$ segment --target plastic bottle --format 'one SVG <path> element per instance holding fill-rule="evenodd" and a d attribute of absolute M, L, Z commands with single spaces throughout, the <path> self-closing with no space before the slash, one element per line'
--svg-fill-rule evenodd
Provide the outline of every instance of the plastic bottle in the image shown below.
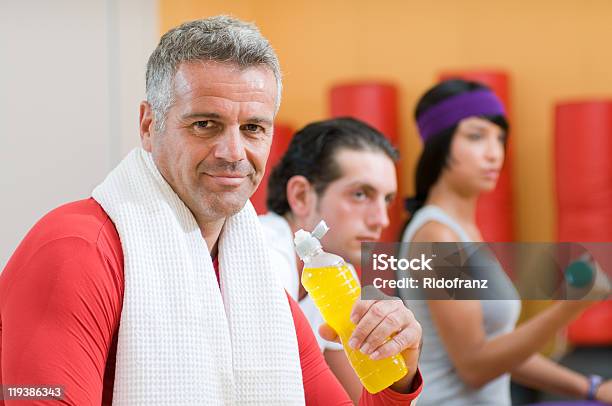
<path fill-rule="evenodd" d="M 355 301 L 359 299 L 361 291 L 360 285 L 343 259 L 339 256 L 324 252 L 319 241 L 328 230 L 326 223 L 322 220 L 311 233 L 299 229 L 295 234 L 295 244 L 298 255 L 304 262 L 304 268 L 302 273 L 301 282 L 317 307 L 326 323 L 330 325 L 338 334 L 350 363 L 368 392 L 376 393 L 388 387 L 403 377 L 407 374 L 407 367 L 401 354 L 379 360 L 372 360 L 370 356 L 350 347 L 348 342 L 356 326 L 350 319 L 351 314 Z"/>

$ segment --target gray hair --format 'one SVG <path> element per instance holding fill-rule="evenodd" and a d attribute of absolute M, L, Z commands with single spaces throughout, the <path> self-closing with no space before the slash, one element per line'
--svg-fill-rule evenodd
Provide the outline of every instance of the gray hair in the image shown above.
<path fill-rule="evenodd" d="M 163 131 L 167 113 L 174 102 L 174 95 L 173 88 L 176 71 L 181 63 L 195 61 L 210 61 L 235 64 L 241 68 L 256 66 L 264 66 L 273 71 L 277 84 L 276 111 L 280 104 L 282 86 L 280 66 L 276 54 L 267 39 L 263 37 L 255 25 L 227 16 L 216 16 L 208 18 L 187 22 L 170 30 L 162 36 L 158 45 L 151 55 L 147 63 L 146 80 L 146 97 L 155 115 L 156 130 Z"/>

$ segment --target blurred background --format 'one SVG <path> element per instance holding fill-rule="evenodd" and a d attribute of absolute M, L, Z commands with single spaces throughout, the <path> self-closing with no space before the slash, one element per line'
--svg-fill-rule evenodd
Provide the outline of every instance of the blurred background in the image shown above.
<path fill-rule="evenodd" d="M 413 118 L 414 105 L 422 93 L 442 77 L 457 75 L 482 79 L 493 87 L 510 109 L 511 144 L 504 190 L 482 210 L 490 210 L 480 221 L 492 225 L 491 241 L 612 241 L 612 129 L 612 2 L 607 0 L 545 0 L 533 1 L 497 0 L 372 1 L 306 0 L 283 1 L 265 0 L 128 0 L 76 0 L 34 1 L 0 0 L 0 270 L 30 227 L 49 210 L 68 201 L 85 198 L 128 151 L 139 144 L 138 104 L 144 97 L 145 63 L 162 33 L 184 21 L 219 14 L 229 14 L 256 23 L 278 52 L 284 76 L 284 89 L 275 143 L 279 155 L 293 132 L 309 122 L 336 115 L 368 110 L 369 98 L 358 93 L 369 86 L 385 108 L 363 118 L 390 134 L 400 151 L 400 198 L 413 193 L 414 168 L 421 148 Z M 611 331 L 595 336 L 595 343 L 611 345 Z M 566 349 L 562 338 L 546 351 L 559 355 Z M 540 309 L 544 304 L 525 305 L 524 317 Z M 610 320 L 612 312 L 608 305 L 595 320 Z M 399 202 L 394 219 L 397 224 L 406 220 Z M 586 339 L 576 333 L 572 345 Z M 575 331 L 593 329 L 583 323 Z"/>

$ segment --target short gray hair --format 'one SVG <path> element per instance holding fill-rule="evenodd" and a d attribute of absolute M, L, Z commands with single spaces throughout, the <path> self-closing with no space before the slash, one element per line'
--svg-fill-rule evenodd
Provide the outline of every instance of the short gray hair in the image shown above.
<path fill-rule="evenodd" d="M 222 15 L 188 22 L 172 29 L 162 36 L 158 45 L 151 55 L 147 63 L 146 80 L 146 97 L 155 115 L 157 131 L 163 131 L 167 112 L 174 102 L 173 88 L 176 71 L 181 63 L 195 61 L 210 61 L 235 64 L 241 68 L 256 66 L 265 66 L 272 71 L 276 79 L 277 87 L 276 111 L 280 104 L 282 85 L 280 66 L 276 54 L 267 39 L 263 37 L 256 26 L 229 16 Z"/>

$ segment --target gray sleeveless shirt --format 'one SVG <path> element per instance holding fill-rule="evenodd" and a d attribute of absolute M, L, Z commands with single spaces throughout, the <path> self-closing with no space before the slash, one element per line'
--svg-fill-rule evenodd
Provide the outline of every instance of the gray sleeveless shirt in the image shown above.
<path fill-rule="evenodd" d="M 462 381 L 451 361 L 433 321 L 426 300 L 412 300 L 407 297 L 402 297 L 406 305 L 413 312 L 423 329 L 423 347 L 419 365 L 425 382 L 422 393 L 419 399 L 419 406 L 436 406 L 511 405 L 510 392 L 510 374 L 505 374 L 491 381 L 479 389 L 472 389 Z M 482 309 L 484 330 L 488 339 L 513 330 L 519 315 L 521 306 L 519 300 L 481 300 L 480 304 Z M 440 223 L 450 228 L 459 238 L 461 242 L 471 242 L 470 238 L 460 225 L 439 207 L 432 205 L 427 205 L 417 211 L 402 237 L 402 242 L 410 242 L 416 233 L 422 226 L 431 221 Z M 500 267 L 497 271 L 503 272 Z"/>

